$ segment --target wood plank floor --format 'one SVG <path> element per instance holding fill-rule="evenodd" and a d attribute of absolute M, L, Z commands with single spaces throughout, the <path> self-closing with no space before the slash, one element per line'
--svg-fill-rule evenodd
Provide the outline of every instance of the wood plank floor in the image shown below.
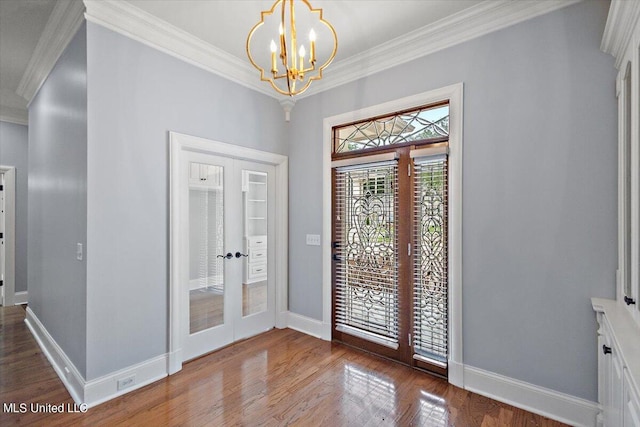
<path fill-rule="evenodd" d="M 276 426 L 289 425 L 312 426 L 481 426 L 562 426 L 556 422 L 460 389 L 431 376 L 337 343 L 325 342 L 289 329 L 274 330 L 231 346 L 186 364 L 181 372 L 93 408 L 86 413 L 56 414 L 33 413 L 17 414 L 0 412 L 0 425 L 38 425 L 55 426 L 88 425 L 214 426 L 257 425 Z M 71 398 L 42 353 L 24 323 L 25 311 L 19 307 L 2 307 L 0 311 L 0 403 L 28 403 L 73 404 Z"/>

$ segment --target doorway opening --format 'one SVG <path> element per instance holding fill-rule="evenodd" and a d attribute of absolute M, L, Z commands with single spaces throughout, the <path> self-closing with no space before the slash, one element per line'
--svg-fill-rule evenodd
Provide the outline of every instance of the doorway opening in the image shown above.
<path fill-rule="evenodd" d="M 448 194 L 447 190 L 448 176 L 449 103 L 445 102 L 334 127 L 333 172 L 333 237 L 334 255 L 333 338 L 446 377 L 448 354 L 448 233 L 447 226 Z"/>
<path fill-rule="evenodd" d="M 169 374 L 174 373 L 181 369 L 182 363 L 237 341 L 273 328 L 286 326 L 286 296 L 287 157 L 179 134 L 171 133 L 171 265 L 170 339 Z"/>
<path fill-rule="evenodd" d="M 15 168 L 11 167 L 0 166 L 0 305 L 5 306 L 9 306 L 14 305 L 15 301 Z"/>
<path fill-rule="evenodd" d="M 460 83 L 324 119 L 323 234 L 326 243 L 323 247 L 323 338 L 340 340 L 412 366 L 446 377 L 451 384 L 464 388 L 464 368 L 462 354 L 462 141 L 463 85 Z M 416 116 L 422 109 L 435 110 L 445 106 L 449 109 L 448 135 L 437 135 L 425 129 Z M 433 124 L 445 116 L 426 120 Z M 422 238 L 431 245 L 431 249 L 422 244 Z M 443 247 L 447 256 L 441 256 Z"/>

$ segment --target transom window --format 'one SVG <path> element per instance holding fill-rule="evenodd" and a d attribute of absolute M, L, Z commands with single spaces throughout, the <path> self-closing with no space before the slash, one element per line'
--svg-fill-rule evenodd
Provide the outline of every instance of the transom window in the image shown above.
<path fill-rule="evenodd" d="M 345 153 L 375 148 L 426 141 L 434 142 L 442 140 L 447 141 L 449 134 L 449 103 L 432 105 L 353 123 L 334 128 L 334 154 Z"/>

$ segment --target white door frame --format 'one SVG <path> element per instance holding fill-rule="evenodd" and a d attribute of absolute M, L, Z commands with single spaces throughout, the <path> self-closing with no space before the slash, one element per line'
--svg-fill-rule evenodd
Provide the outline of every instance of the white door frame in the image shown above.
<path fill-rule="evenodd" d="M 4 174 L 4 186 L 3 190 L 5 195 L 5 234 L 4 238 L 5 248 L 5 275 L 3 284 L 4 292 L 4 297 L 1 303 L 4 306 L 13 306 L 15 303 L 15 243 L 16 239 L 15 232 L 15 202 L 16 180 L 15 167 L 5 166 L 0 165 L 0 173 Z"/>
<path fill-rule="evenodd" d="M 169 246 L 170 250 L 169 335 L 169 357 L 167 370 L 169 375 L 182 370 L 183 357 L 181 343 L 180 283 L 180 272 L 177 264 L 179 254 L 177 244 L 181 221 L 183 221 L 178 204 L 173 202 L 179 193 L 179 180 L 177 175 L 180 170 L 180 162 L 184 152 L 197 152 L 268 164 L 275 167 L 276 190 L 275 195 L 275 264 L 276 294 L 275 319 L 276 327 L 284 329 L 287 325 L 288 295 L 288 157 L 286 156 L 174 132 L 169 132 L 170 140 L 170 239 Z"/>

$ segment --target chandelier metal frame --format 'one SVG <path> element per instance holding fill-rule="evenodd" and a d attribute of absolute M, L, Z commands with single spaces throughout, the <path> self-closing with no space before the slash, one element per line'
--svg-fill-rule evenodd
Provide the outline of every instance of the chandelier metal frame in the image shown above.
<path fill-rule="evenodd" d="M 270 9 L 261 12 L 261 19 L 251 30 L 247 38 L 246 47 L 247 54 L 252 65 L 261 72 L 261 80 L 270 83 L 274 90 L 283 95 L 293 96 L 303 93 L 310 85 L 312 81 L 322 79 L 323 70 L 333 61 L 337 51 L 338 41 L 335 30 L 331 24 L 323 18 L 323 10 L 319 8 L 314 9 L 308 0 L 299 0 L 307 6 L 311 13 L 317 13 L 320 22 L 329 29 L 333 37 L 333 49 L 328 59 L 320 66 L 316 67 L 317 60 L 316 56 L 315 33 L 312 28 L 310 32 L 310 48 L 308 65 L 305 66 L 306 49 L 302 43 L 298 49 L 295 15 L 295 0 L 276 0 Z M 251 45 L 254 34 L 265 22 L 265 18 L 273 15 L 279 5 L 281 8 L 281 13 L 279 33 L 279 50 L 274 40 L 271 41 L 271 69 L 267 71 L 264 67 L 257 64 L 251 54 Z M 286 79 L 286 90 L 279 87 L 275 82 L 282 79 Z M 277 56 L 284 67 L 284 72 L 279 72 Z M 289 3 L 289 22 L 285 21 L 287 5 Z M 301 82 L 302 86 L 297 88 L 297 84 Z M 313 70 L 318 72 L 312 75 Z"/>

